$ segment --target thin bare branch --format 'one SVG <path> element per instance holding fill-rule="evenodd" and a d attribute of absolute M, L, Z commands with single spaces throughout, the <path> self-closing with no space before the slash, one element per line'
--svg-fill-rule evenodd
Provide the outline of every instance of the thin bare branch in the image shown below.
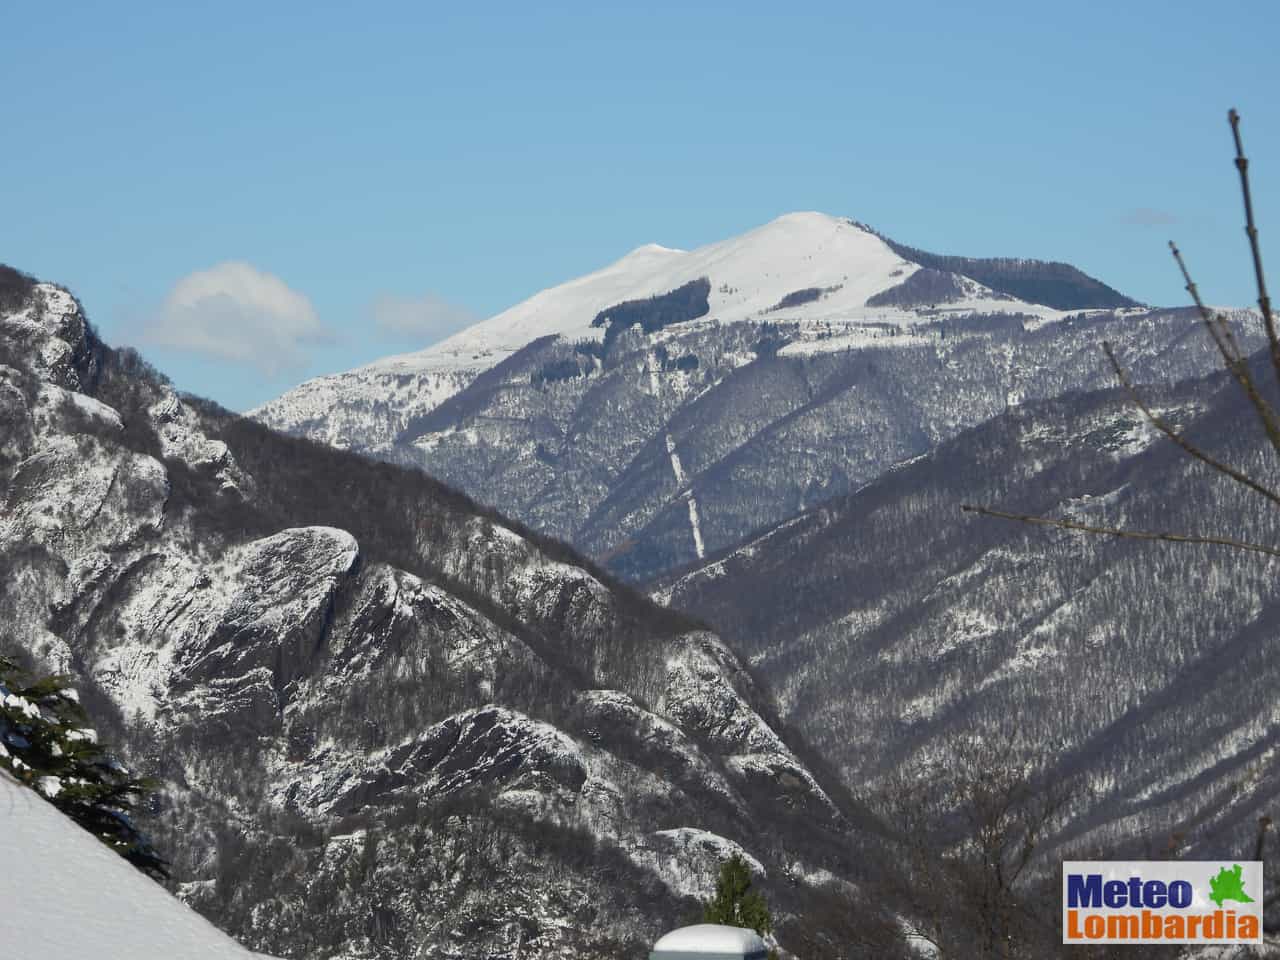
<path fill-rule="evenodd" d="M 1280 380 L 1280 336 L 1277 332 L 1266 287 L 1257 229 L 1254 217 L 1248 173 L 1248 161 L 1244 154 L 1239 126 L 1240 116 L 1234 108 L 1229 111 L 1228 117 L 1232 130 L 1236 151 L 1235 164 L 1239 172 L 1246 218 L 1245 230 L 1249 240 L 1255 273 L 1258 296 L 1258 305 L 1262 315 L 1270 344 L 1270 352 L 1277 379 Z"/>
<path fill-rule="evenodd" d="M 978 505 L 962 504 L 961 511 L 1037 525 L 1048 526 L 1093 534 L 1148 541 L 1161 541 L 1182 543 L 1220 545 L 1280 557 L 1280 549 L 1224 537 L 1202 536 L 1131 530 L 1085 524 L 1073 521 L 1003 511 Z"/>
<path fill-rule="evenodd" d="M 1152 410 L 1139 393 L 1117 358 L 1110 343 L 1104 341 L 1103 348 L 1117 378 L 1133 402 L 1152 425 L 1189 455 L 1274 502 L 1280 506 L 1280 494 L 1268 488 L 1242 472 L 1217 459 L 1193 444 L 1180 434 L 1166 421 Z"/>
<path fill-rule="evenodd" d="M 1214 322 L 1236 362 L 1241 362 L 1245 361 L 1245 355 L 1234 335 L 1227 317 L 1224 313 L 1220 312 L 1214 316 Z"/>
<path fill-rule="evenodd" d="M 1273 449 L 1280 455 L 1280 416 L 1259 389 L 1244 353 L 1225 314 L 1212 312 L 1204 302 L 1177 245 L 1171 241 L 1169 247 L 1206 329 L 1225 365 L 1242 389 L 1254 410 Z M 1112 537 L 1138 540 L 1217 545 L 1280 557 L 1280 549 L 1234 538 L 1135 530 L 1087 524 L 1074 521 L 1010 512 L 982 506 L 963 504 L 962 511 L 1025 523 Z M 1244 154 L 1239 127 L 1239 114 L 1232 108 L 1229 117 L 1235 143 L 1235 164 L 1239 172 L 1245 211 L 1246 231 L 1250 244 L 1258 292 L 1258 305 L 1263 317 L 1273 369 L 1280 385 L 1280 340 L 1266 287 L 1248 176 L 1248 161 Z M 1280 494 L 1240 471 L 1222 462 L 1186 439 L 1145 403 L 1107 342 L 1103 348 L 1120 383 L 1147 420 L 1187 454 L 1280 506 Z"/>
<path fill-rule="evenodd" d="M 1258 390 L 1248 366 L 1247 360 L 1240 354 L 1238 346 L 1233 350 L 1234 338 L 1224 337 L 1222 329 L 1228 329 L 1225 318 L 1217 319 L 1203 301 L 1176 244 L 1171 241 L 1169 246 L 1184 278 L 1187 291 L 1191 296 L 1212 339 L 1222 355 L 1227 368 L 1239 383 L 1254 409 L 1273 448 L 1280 455 L 1280 418 Z"/>
<path fill-rule="evenodd" d="M 1229 341 L 1225 340 L 1214 321 L 1214 315 L 1203 301 L 1199 293 L 1198 288 L 1191 276 L 1181 252 L 1174 241 L 1169 241 L 1169 247 L 1184 279 L 1185 288 L 1195 304 L 1212 340 L 1218 348 L 1225 362 L 1229 367 L 1240 358 L 1239 350 L 1229 350 Z"/>
<path fill-rule="evenodd" d="M 1181 252 L 1174 241 L 1169 241 L 1169 247 L 1184 279 L 1185 288 L 1191 297 L 1211 338 L 1218 349 L 1228 369 L 1235 371 L 1235 365 L 1244 358 L 1230 333 L 1224 317 L 1216 317 L 1201 298 L 1197 286 L 1191 276 Z"/>

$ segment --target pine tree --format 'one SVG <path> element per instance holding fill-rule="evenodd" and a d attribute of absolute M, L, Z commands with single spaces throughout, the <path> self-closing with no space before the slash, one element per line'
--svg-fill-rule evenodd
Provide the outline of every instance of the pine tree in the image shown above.
<path fill-rule="evenodd" d="M 0 767 L 44 796 L 53 805 L 145 873 L 158 880 L 168 877 L 167 865 L 133 823 L 130 816 L 140 800 L 154 789 L 154 782 L 133 776 L 100 744 L 67 677 L 51 676 L 29 682 L 15 664 L 0 656 Z"/>
<path fill-rule="evenodd" d="M 713 898 L 704 904 L 703 918 L 705 922 L 752 929 L 762 937 L 772 930 L 772 919 L 763 896 L 757 891 L 751 889 L 751 873 L 746 861 L 739 854 L 735 854 L 722 864 Z"/>

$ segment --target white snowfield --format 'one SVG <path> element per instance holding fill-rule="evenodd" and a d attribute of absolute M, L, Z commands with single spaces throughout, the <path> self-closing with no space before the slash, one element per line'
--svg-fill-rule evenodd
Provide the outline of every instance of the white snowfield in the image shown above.
<path fill-rule="evenodd" d="M 300 433 L 342 448 L 371 449 L 390 445 L 410 423 L 468 386 L 475 378 L 539 338 L 555 335 L 568 341 L 601 340 L 606 328 L 591 325 L 596 316 L 621 303 L 666 294 L 703 277 L 710 283 L 707 314 L 651 334 L 654 345 L 707 326 L 780 321 L 795 325 L 784 355 L 806 355 L 927 342 L 911 329 L 917 324 L 951 314 L 1018 314 L 1029 327 L 1061 318 L 1064 312 L 1000 295 L 970 278 L 958 277 L 960 296 L 930 307 L 867 307 L 867 299 L 899 285 L 923 268 L 901 257 L 876 235 L 851 220 L 816 212 L 792 212 L 736 237 L 687 251 L 647 243 L 602 269 L 539 292 L 517 304 L 420 351 L 390 356 L 355 369 L 311 379 L 246 414 L 277 429 Z M 798 303 L 793 295 L 805 291 L 814 298 Z"/>
<path fill-rule="evenodd" d="M 590 326 L 600 312 L 619 303 L 664 294 L 705 276 L 711 283 L 707 319 L 729 324 L 747 319 L 764 320 L 786 295 L 810 288 L 825 291 L 820 298 L 777 312 L 777 317 L 810 322 L 896 321 L 914 319 L 914 315 L 894 308 L 867 308 L 867 299 L 901 283 L 921 268 L 899 256 L 877 236 L 849 220 L 815 212 L 798 212 L 785 215 L 737 237 L 685 252 L 649 243 L 603 269 L 539 293 L 424 350 L 377 361 L 365 370 L 487 369 L 539 337 L 556 334 L 570 340 L 601 338 L 604 328 Z M 997 296 L 971 280 L 967 285 L 970 298 L 952 305 L 953 309 L 1046 314 L 1054 311 Z"/>
<path fill-rule="evenodd" d="M 7 960 L 251 960 L 264 960 L 263 955 L 250 952 L 146 877 L 31 790 L 0 771 L 0 958 Z"/>

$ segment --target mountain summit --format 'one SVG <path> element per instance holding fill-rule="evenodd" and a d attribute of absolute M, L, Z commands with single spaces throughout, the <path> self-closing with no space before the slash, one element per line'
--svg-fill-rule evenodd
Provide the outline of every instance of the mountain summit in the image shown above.
<path fill-rule="evenodd" d="M 688 251 L 645 245 L 603 269 L 540 293 L 423 351 L 382 360 L 353 371 L 309 381 L 250 414 L 278 429 L 426 470 L 546 532 L 568 540 L 624 576 L 641 579 L 686 563 L 869 480 L 886 468 L 1027 397 L 1046 396 L 1109 376 L 1094 356 L 1087 367 L 1077 360 L 1081 326 L 1061 323 L 1071 317 L 1116 323 L 1111 338 L 1124 338 L 1143 308 L 1067 264 L 1021 259 L 942 257 L 897 244 L 856 221 L 805 211 L 785 215 L 737 237 Z"/>
<path fill-rule="evenodd" d="M 556 335 L 571 339 L 599 339 L 600 329 L 591 325 L 600 312 L 620 303 L 660 296 L 702 278 L 709 279 L 708 313 L 726 324 L 766 315 L 795 293 L 812 290 L 818 294 L 789 308 L 789 315 L 806 319 L 858 319 L 884 316 L 884 309 L 866 308 L 867 299 L 907 280 L 922 267 L 905 260 L 875 233 L 852 221 L 814 212 L 789 213 L 742 235 L 688 252 L 652 244 L 642 246 L 601 270 L 544 291 L 423 351 L 378 362 L 397 366 L 489 366 L 542 336 Z"/>

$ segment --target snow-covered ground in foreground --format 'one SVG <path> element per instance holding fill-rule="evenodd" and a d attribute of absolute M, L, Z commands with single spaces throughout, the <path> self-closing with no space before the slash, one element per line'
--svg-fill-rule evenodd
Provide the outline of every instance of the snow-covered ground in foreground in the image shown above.
<path fill-rule="evenodd" d="M 245 949 L 93 838 L 34 792 L 0 772 L 0 957 L 50 960 L 251 960 L 263 957 Z"/>

